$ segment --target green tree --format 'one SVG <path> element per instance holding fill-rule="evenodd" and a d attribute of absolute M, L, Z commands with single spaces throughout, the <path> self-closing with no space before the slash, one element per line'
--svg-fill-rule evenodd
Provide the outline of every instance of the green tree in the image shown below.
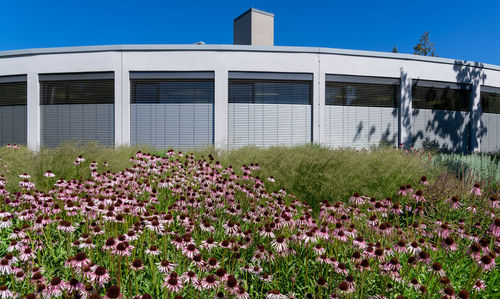
<path fill-rule="evenodd" d="M 429 56 L 438 56 L 434 47 L 434 43 L 430 42 L 429 37 L 429 32 L 424 32 L 424 33 L 421 37 L 419 42 L 414 48 L 414 53 L 412 53 L 416 55 Z"/>
<path fill-rule="evenodd" d="M 399 53 L 399 52 L 396 46 L 394 44 L 392 51 L 390 52 L 395 53 Z"/>

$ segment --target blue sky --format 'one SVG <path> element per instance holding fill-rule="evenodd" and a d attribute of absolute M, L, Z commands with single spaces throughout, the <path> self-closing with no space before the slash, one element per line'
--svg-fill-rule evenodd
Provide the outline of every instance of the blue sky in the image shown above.
<path fill-rule="evenodd" d="M 209 44 L 232 44 L 233 19 L 251 7 L 269 11 L 275 14 L 275 46 L 316 46 L 336 48 L 379 51 L 390 51 L 395 44 L 402 53 L 413 53 L 413 47 L 425 31 L 429 31 L 431 41 L 435 43 L 437 52 L 440 57 L 469 60 L 500 65 L 500 0 L 454 1 L 346 1 L 317 1 L 313 0 L 305 1 L 192 1 L 108 0 L 52 1 L 0 0 L 0 50 L 51 47 L 117 44 L 186 44 L 203 41 Z"/>

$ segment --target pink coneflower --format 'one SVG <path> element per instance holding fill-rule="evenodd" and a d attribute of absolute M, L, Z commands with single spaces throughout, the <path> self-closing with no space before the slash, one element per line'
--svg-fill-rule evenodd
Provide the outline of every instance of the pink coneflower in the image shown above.
<path fill-rule="evenodd" d="M 114 238 L 110 238 L 108 239 L 107 239 L 104 246 L 103 245 L 103 250 L 113 250 L 115 247 L 116 243 Z"/>
<path fill-rule="evenodd" d="M 190 284 L 198 280 L 198 278 L 195 272 L 191 271 L 187 271 L 189 272 L 185 272 L 180 278 L 181 279 L 183 283 L 188 283 Z"/>
<path fill-rule="evenodd" d="M 489 229 L 493 235 L 494 236 L 497 238 L 499 238 L 500 236 L 500 218 L 495 218 L 492 224 L 490 225 Z"/>
<path fill-rule="evenodd" d="M 132 270 L 139 271 L 144 269 L 144 265 L 141 259 L 135 259 L 135 260 L 131 262 L 130 266 Z"/>
<path fill-rule="evenodd" d="M 456 209 L 455 210 L 461 207 L 462 205 L 459 200 L 458 196 L 454 196 L 446 200 L 450 205 L 452 209 Z"/>
<path fill-rule="evenodd" d="M 404 240 L 399 240 L 394 246 L 394 251 L 398 253 L 403 253 L 407 252 L 406 244 Z"/>
<path fill-rule="evenodd" d="M 288 245 L 285 241 L 285 237 L 284 236 L 280 236 L 271 242 L 271 246 L 279 253 L 287 251 L 288 247 Z"/>
<path fill-rule="evenodd" d="M 14 292 L 10 291 L 6 285 L 1 285 L 0 288 L 0 298 L 3 299 L 16 298 L 17 296 Z"/>
<path fill-rule="evenodd" d="M 51 170 L 47 170 L 44 174 L 44 177 L 48 178 L 52 178 L 56 176 L 55 175 Z"/>
<path fill-rule="evenodd" d="M 474 284 L 472 288 L 473 288 L 474 291 L 479 292 L 485 289 L 486 287 L 486 286 L 483 280 L 477 280 Z"/>
<path fill-rule="evenodd" d="M 259 267 L 261 266 L 256 265 L 252 267 L 251 267 L 249 271 L 250 273 L 254 274 L 258 274 L 262 272 L 263 270 L 263 268 Z"/>
<path fill-rule="evenodd" d="M 206 266 L 211 269 L 214 269 L 219 267 L 219 263 L 216 258 L 212 257 L 211 258 L 210 257 L 206 263 Z"/>
<path fill-rule="evenodd" d="M 271 176 L 266 180 L 272 183 L 276 182 L 275 181 L 274 177 L 272 176 Z"/>
<path fill-rule="evenodd" d="M 159 271 L 164 274 L 174 271 L 174 270 L 177 265 L 177 264 L 169 262 L 168 260 L 162 260 L 161 262 L 157 263 L 156 264 L 158 268 Z"/>
<path fill-rule="evenodd" d="M 453 251 L 457 250 L 458 249 L 458 245 L 454 242 L 453 238 L 449 237 L 446 237 L 442 243 L 442 246 L 446 249 Z"/>
<path fill-rule="evenodd" d="M 3 217 L 0 222 L 0 229 L 3 229 L 8 228 L 12 226 L 12 221 L 7 217 Z"/>
<path fill-rule="evenodd" d="M 239 285 L 235 293 L 234 294 L 236 299 L 249 299 L 250 297 L 248 293 L 246 291 L 244 287 L 240 286 Z"/>
<path fill-rule="evenodd" d="M 161 252 L 156 246 L 153 246 L 149 247 L 149 248 L 145 250 L 145 253 L 149 255 L 156 256 L 161 254 Z"/>
<path fill-rule="evenodd" d="M 18 282 L 23 282 L 25 280 L 26 276 L 23 270 L 19 269 L 18 269 L 16 273 L 15 271 L 14 279 Z"/>
<path fill-rule="evenodd" d="M 417 257 L 419 261 L 423 263 L 428 264 L 431 262 L 430 256 L 427 252 L 423 251 L 422 251 L 418 253 Z"/>
<path fill-rule="evenodd" d="M 215 232 L 215 228 L 210 224 L 211 223 L 207 221 L 203 221 L 200 225 L 200 229 L 203 231 L 213 233 Z"/>
<path fill-rule="evenodd" d="M 338 288 L 341 293 L 346 295 L 351 293 L 355 290 L 354 289 L 350 287 L 348 282 L 344 281 L 342 281 L 338 286 Z"/>
<path fill-rule="evenodd" d="M 286 296 L 281 294 L 278 290 L 274 289 L 270 290 L 269 290 L 266 296 L 266 299 L 286 299 Z"/>
<path fill-rule="evenodd" d="M 67 233 L 73 233 L 76 229 L 69 221 L 61 220 L 59 223 L 59 225 L 57 227 L 58 230 Z"/>
<path fill-rule="evenodd" d="M 479 265 L 486 271 L 488 271 L 492 270 L 495 266 L 495 260 L 493 259 L 488 255 L 483 255 L 478 261 Z"/>
<path fill-rule="evenodd" d="M 268 283 L 272 281 L 272 276 L 266 273 L 262 273 L 260 276 L 260 280 L 265 281 L 263 282 L 268 282 Z"/>
<path fill-rule="evenodd" d="M 467 207 L 467 211 L 471 212 L 471 213 L 475 214 L 477 213 L 477 209 L 475 205 L 472 205 Z"/>
<path fill-rule="evenodd" d="M 124 297 L 121 295 L 121 291 L 119 287 L 117 286 L 111 286 L 107 291 L 105 296 L 104 299 L 120 299 Z"/>
<path fill-rule="evenodd" d="M 446 287 L 440 291 L 442 294 L 446 296 L 446 298 L 455 298 L 455 290 L 450 286 L 448 286 Z"/>
<path fill-rule="evenodd" d="M 183 251 L 182 251 L 185 256 L 191 259 L 192 258 L 196 255 L 200 253 L 200 252 L 196 247 L 194 244 L 190 243 L 184 249 L 183 247 Z"/>
<path fill-rule="evenodd" d="M 347 266 L 343 263 L 340 262 L 336 264 L 334 270 L 335 268 L 335 272 L 339 273 L 339 274 L 347 276 L 348 274 Z"/>
<path fill-rule="evenodd" d="M 422 176 L 420 180 L 420 184 L 425 185 L 429 185 L 428 181 L 427 180 L 426 176 Z"/>
<path fill-rule="evenodd" d="M 29 247 L 25 247 L 22 251 L 19 256 L 19 259 L 24 262 L 35 258 L 35 253 Z"/>
<path fill-rule="evenodd" d="M 476 243 L 473 243 L 468 249 L 467 251 L 471 258 L 478 260 L 481 256 L 482 249 L 480 245 Z"/>
<path fill-rule="evenodd" d="M 489 198 L 489 204 L 491 208 L 495 209 L 500 207 L 499 201 L 498 200 L 498 196 L 496 194 L 492 194 Z"/>
<path fill-rule="evenodd" d="M 417 202 L 426 202 L 426 199 L 424 198 L 422 190 L 417 190 L 413 196 L 413 197 L 416 201 Z"/>
<path fill-rule="evenodd" d="M 398 194 L 401 195 L 406 196 L 407 193 L 406 186 L 402 185 L 402 187 L 401 185 L 398 191 Z"/>
<path fill-rule="evenodd" d="M 411 184 L 408 184 L 404 187 L 406 188 L 406 192 L 409 193 L 413 193 L 414 190 L 413 189 Z"/>
<path fill-rule="evenodd" d="M 83 267 L 91 263 L 84 252 L 80 252 L 75 255 L 75 256 L 71 261 L 71 266 L 79 268 Z"/>
<path fill-rule="evenodd" d="M 57 277 L 54 277 L 50 282 L 47 289 L 50 296 L 57 297 L 61 296 L 66 289 L 67 291 L 69 287 L 66 282 L 64 282 L 61 278 Z"/>
<path fill-rule="evenodd" d="M 446 238 L 450 236 L 450 229 L 447 223 L 444 223 L 440 225 L 440 226 L 437 230 L 437 232 L 438 236 L 442 238 Z"/>
<path fill-rule="evenodd" d="M 4 257 L 1 261 L 0 259 L 0 273 L 3 275 L 8 275 L 12 273 L 13 273 L 13 269 L 9 262 L 10 261 L 5 258 Z"/>
<path fill-rule="evenodd" d="M 266 226 L 263 230 L 260 231 L 259 235 L 262 236 L 266 238 L 275 238 L 275 236 L 271 227 L 270 226 Z"/>
<path fill-rule="evenodd" d="M 19 178 L 25 179 L 29 179 L 32 177 L 28 174 L 26 173 L 22 173 L 24 174 L 19 175 Z"/>
<path fill-rule="evenodd" d="M 365 201 L 363 197 L 357 192 L 356 192 L 350 197 L 349 202 L 349 203 L 357 205 L 363 205 Z"/>
<path fill-rule="evenodd" d="M 215 274 L 216 278 L 217 278 L 221 281 L 225 281 L 227 279 L 227 275 L 228 275 L 225 269 L 224 268 L 220 268 L 216 270 Z"/>
<path fill-rule="evenodd" d="M 317 239 L 313 231 L 308 231 L 307 232 L 301 235 L 301 238 L 307 246 L 308 243 L 316 243 L 317 241 Z"/>
<path fill-rule="evenodd" d="M 97 266 L 94 271 L 89 273 L 90 280 L 99 285 L 103 285 L 109 282 L 110 278 L 110 276 L 105 267 L 101 266 Z"/>
<path fill-rule="evenodd" d="M 432 264 L 432 266 L 428 269 L 431 271 L 438 275 L 438 276 L 443 277 L 445 276 L 445 273 L 442 267 L 441 263 L 437 262 L 436 262 Z"/>
<path fill-rule="evenodd" d="M 209 275 L 202 280 L 202 285 L 203 289 L 216 289 L 219 285 L 219 281 L 217 281 L 215 277 L 213 275 Z"/>
<path fill-rule="evenodd" d="M 314 253 L 318 255 L 321 255 L 325 253 L 327 251 L 320 245 L 322 244 L 316 244 L 313 248 Z"/>
<path fill-rule="evenodd" d="M 118 243 L 113 251 L 114 254 L 122 256 L 129 256 L 131 255 L 131 251 L 135 248 L 133 246 L 128 243 L 128 242 L 125 241 L 123 242 Z"/>
<path fill-rule="evenodd" d="M 167 288 L 170 292 L 175 293 L 180 291 L 183 287 L 182 283 L 177 276 L 173 275 L 171 275 L 167 277 L 166 276 L 163 286 Z"/>
<path fill-rule="evenodd" d="M 482 193 L 480 188 L 480 184 L 479 183 L 475 183 L 470 191 L 470 193 L 471 193 L 477 196 L 481 196 Z"/>

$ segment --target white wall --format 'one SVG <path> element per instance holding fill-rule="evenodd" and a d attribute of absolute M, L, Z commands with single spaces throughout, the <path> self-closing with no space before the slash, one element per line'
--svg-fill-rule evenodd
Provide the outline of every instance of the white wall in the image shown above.
<path fill-rule="evenodd" d="M 130 71 L 215 71 L 215 111 L 214 136 L 216 148 L 227 148 L 228 126 L 228 88 L 227 79 L 229 71 L 286 72 L 314 73 L 313 88 L 313 142 L 325 144 L 325 134 L 323 126 L 325 122 L 324 84 L 325 74 L 336 74 L 399 78 L 404 74 L 410 81 L 419 79 L 469 83 L 480 77 L 479 84 L 500 87 L 500 67 L 486 65 L 486 69 L 458 66 L 451 60 L 436 58 L 420 58 L 412 55 L 312 48 L 225 46 L 158 46 L 113 46 L 46 50 L 37 51 L 0 52 L 0 75 L 28 74 L 28 120 L 27 131 L 29 148 L 37 149 L 40 144 L 40 118 L 38 74 L 51 73 L 115 71 L 115 145 L 130 144 Z M 403 141 L 411 129 L 401 116 L 400 131 Z M 407 89 L 402 91 L 405 110 L 411 110 L 410 94 Z M 480 117 L 476 117 L 471 125 L 473 136 L 479 125 Z M 480 141 L 474 150 L 480 150 Z"/>

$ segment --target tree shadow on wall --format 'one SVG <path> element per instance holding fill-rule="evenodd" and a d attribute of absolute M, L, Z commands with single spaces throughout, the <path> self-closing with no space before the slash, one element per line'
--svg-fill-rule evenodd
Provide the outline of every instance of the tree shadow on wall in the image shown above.
<path fill-rule="evenodd" d="M 484 83 L 486 76 L 483 72 L 482 63 L 472 63 L 456 60 L 452 69 L 456 72 L 456 83 L 471 84 L 471 91 L 467 100 L 468 104 L 467 111 L 445 110 L 446 108 L 441 109 L 439 102 L 446 98 L 445 108 L 451 104 L 447 102 L 456 94 L 453 90 L 447 89 L 440 91 L 440 94 L 432 89 L 426 90 L 424 96 L 426 100 L 435 101 L 431 109 L 412 109 L 411 118 L 407 118 L 403 115 L 403 125 L 411 124 L 411 130 L 410 139 L 413 146 L 421 147 L 434 150 L 453 152 L 461 152 L 466 153 L 477 147 L 477 140 L 486 134 L 486 128 L 481 127 L 476 130 L 471 130 L 471 124 L 477 124 L 480 113 L 473 115 L 471 113 L 473 100 L 476 96 L 474 87 Z M 402 74 L 402 78 L 407 74 Z"/>

